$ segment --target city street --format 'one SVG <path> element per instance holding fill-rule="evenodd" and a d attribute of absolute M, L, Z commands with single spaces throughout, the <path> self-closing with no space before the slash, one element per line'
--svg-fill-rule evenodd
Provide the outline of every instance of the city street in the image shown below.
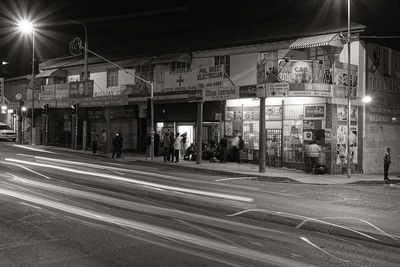
<path fill-rule="evenodd" d="M 0 257 L 2 266 L 51 265 L 110 266 L 301 266 L 305 265 L 328 266 L 400 266 L 400 207 L 400 189 L 399 185 L 321 185 L 290 183 L 273 183 L 254 178 L 243 179 L 143 164 L 133 161 L 112 160 L 104 155 L 91 155 L 68 150 L 63 151 L 0 141 L 0 236 L 1 244 Z"/>

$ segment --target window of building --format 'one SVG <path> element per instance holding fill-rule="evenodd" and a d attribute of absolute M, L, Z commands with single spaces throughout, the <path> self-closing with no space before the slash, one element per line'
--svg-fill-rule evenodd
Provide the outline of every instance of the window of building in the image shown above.
<path fill-rule="evenodd" d="M 225 71 L 228 77 L 230 77 L 230 56 L 228 55 L 224 55 L 226 56 L 218 56 L 214 57 L 214 65 L 216 66 L 223 65 L 225 69 Z"/>
<path fill-rule="evenodd" d="M 170 71 L 173 73 L 182 73 L 187 72 L 191 69 L 191 65 L 190 63 L 176 62 L 172 62 L 171 65 Z"/>
<path fill-rule="evenodd" d="M 66 83 L 67 78 L 65 77 L 53 76 L 51 77 L 52 79 L 53 84 L 59 84 Z M 51 84 L 51 81 L 48 83 Z"/>
<path fill-rule="evenodd" d="M 117 87 L 118 85 L 118 69 L 114 68 L 116 69 L 111 69 L 107 70 L 107 87 Z"/>
<path fill-rule="evenodd" d="M 284 107 L 284 111 L 283 136 L 283 162 L 290 162 L 303 163 L 303 120 L 304 119 L 303 112 L 303 105 L 287 105 Z"/>
<path fill-rule="evenodd" d="M 153 66 L 151 65 L 139 65 L 135 67 L 135 75 L 147 81 L 153 81 Z M 136 77 L 135 78 L 135 83 L 138 84 L 143 83 L 143 81 L 142 81 Z"/>

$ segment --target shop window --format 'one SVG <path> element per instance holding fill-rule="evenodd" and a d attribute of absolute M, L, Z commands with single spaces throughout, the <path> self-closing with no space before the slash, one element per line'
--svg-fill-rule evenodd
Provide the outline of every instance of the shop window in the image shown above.
<path fill-rule="evenodd" d="M 107 87 L 117 87 L 118 85 L 118 69 L 114 68 L 116 69 L 111 69 L 107 70 Z"/>
<path fill-rule="evenodd" d="M 225 69 L 226 74 L 229 78 L 230 76 L 230 56 L 228 55 L 224 55 L 226 56 L 218 56 L 214 57 L 214 65 L 216 66 L 223 65 Z"/>
<path fill-rule="evenodd" d="M 303 120 L 285 120 L 283 127 L 283 162 L 303 163 Z"/>
<path fill-rule="evenodd" d="M 135 75 L 147 81 L 153 81 L 153 69 L 152 65 L 139 65 L 135 67 Z M 138 84 L 145 83 L 139 79 L 136 76 L 135 79 L 135 83 Z"/>
<path fill-rule="evenodd" d="M 190 71 L 191 67 L 191 65 L 190 63 L 176 62 L 172 62 L 171 65 L 170 72 L 173 73 L 184 73 Z"/>
<path fill-rule="evenodd" d="M 52 78 L 51 76 L 53 84 L 61 84 L 66 83 L 67 78 L 65 77 L 53 76 Z"/>

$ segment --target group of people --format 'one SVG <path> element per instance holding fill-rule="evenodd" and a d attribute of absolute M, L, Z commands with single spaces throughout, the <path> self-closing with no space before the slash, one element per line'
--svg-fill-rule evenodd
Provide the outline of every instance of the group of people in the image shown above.
<path fill-rule="evenodd" d="M 231 147 L 232 155 L 232 161 L 241 164 L 242 162 L 242 153 L 245 146 L 245 143 L 243 139 L 241 134 L 236 134 L 232 139 L 230 143 Z M 229 143 L 229 141 L 227 135 L 224 135 L 223 139 L 222 137 L 219 143 L 220 147 L 220 163 L 223 163 L 227 161 L 227 154 Z"/>
<path fill-rule="evenodd" d="M 91 146 L 92 152 L 93 154 L 97 153 L 98 147 L 98 143 L 100 140 L 103 154 L 108 152 L 107 135 L 106 131 L 102 129 L 101 135 L 101 139 L 100 139 L 98 134 L 97 134 L 93 131 L 91 134 Z M 113 145 L 112 152 L 112 159 L 119 158 L 121 157 L 123 144 L 123 140 L 122 136 L 120 132 L 116 132 L 115 135 L 112 140 L 112 147 Z"/>
<path fill-rule="evenodd" d="M 174 162 L 179 162 L 179 157 L 184 155 L 187 147 L 187 134 L 185 133 L 181 135 L 178 131 L 174 137 L 174 133 L 168 131 L 164 133 L 164 135 L 162 141 L 163 154 L 164 162 Z"/>

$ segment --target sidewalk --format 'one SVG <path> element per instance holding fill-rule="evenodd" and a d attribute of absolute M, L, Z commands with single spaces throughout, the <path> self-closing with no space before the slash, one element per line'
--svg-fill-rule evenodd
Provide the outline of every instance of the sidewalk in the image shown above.
<path fill-rule="evenodd" d="M 266 168 L 266 173 L 259 173 L 259 165 L 246 163 L 240 164 L 231 162 L 221 163 L 211 163 L 203 159 L 202 164 L 198 164 L 194 161 L 186 161 L 182 159 L 177 163 L 164 163 L 162 156 L 158 157 L 154 157 L 154 160 L 146 160 L 144 154 L 132 153 L 124 153 L 122 157 L 117 161 L 126 163 L 135 162 L 145 165 L 156 166 L 170 167 L 170 168 L 207 173 L 236 177 L 255 177 L 261 180 L 273 182 L 285 182 L 315 184 L 325 184 L 329 185 L 340 184 L 384 184 L 383 178 L 383 174 L 353 174 L 348 179 L 346 174 L 340 175 L 332 175 L 328 174 L 322 175 L 312 175 L 303 171 L 285 168 Z M 107 157 L 111 159 L 111 154 L 94 154 L 90 151 L 72 150 L 67 148 L 53 147 L 49 147 L 39 146 L 44 149 L 68 151 L 69 152 L 82 153 L 100 157 Z M 400 173 L 390 173 L 389 177 L 395 184 L 400 183 Z"/>

